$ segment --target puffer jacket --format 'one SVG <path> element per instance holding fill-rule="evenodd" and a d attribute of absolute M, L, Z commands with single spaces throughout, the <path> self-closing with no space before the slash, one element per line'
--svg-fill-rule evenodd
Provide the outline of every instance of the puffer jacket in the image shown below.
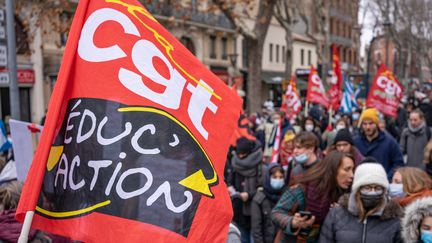
<path fill-rule="evenodd" d="M 253 238 L 255 243 L 272 243 L 276 234 L 276 228 L 271 219 L 271 212 L 273 207 L 276 204 L 266 197 L 263 191 L 258 191 L 252 201 L 251 210 L 252 222 L 251 222 Z"/>
<path fill-rule="evenodd" d="M 403 213 L 402 209 L 397 203 L 390 201 L 387 203 L 382 212 L 381 216 L 370 216 L 362 223 L 356 214 L 355 216 L 349 209 L 349 195 L 344 195 L 339 201 L 340 207 L 331 209 L 321 229 L 319 243 L 338 243 L 354 242 L 365 243 L 397 243 L 402 242 L 400 235 L 400 225 L 399 218 Z"/>
<path fill-rule="evenodd" d="M 405 242 L 413 243 L 417 242 L 421 242 L 420 239 L 420 234 L 419 230 L 421 222 L 423 218 L 428 216 L 432 216 L 432 197 L 426 197 L 421 199 L 417 200 L 410 204 L 405 208 L 405 215 L 402 219 L 402 237 Z"/>

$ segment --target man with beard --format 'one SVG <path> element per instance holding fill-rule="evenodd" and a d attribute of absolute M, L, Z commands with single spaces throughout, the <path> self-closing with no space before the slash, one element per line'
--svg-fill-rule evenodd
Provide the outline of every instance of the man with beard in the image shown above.
<path fill-rule="evenodd" d="M 400 146 L 402 153 L 407 155 L 407 166 L 417 167 L 423 170 L 425 169 L 425 165 L 423 162 L 423 153 L 424 149 L 428 142 L 431 136 L 431 132 L 426 124 L 423 112 L 417 108 L 416 110 L 412 111 L 409 116 L 408 127 L 403 130 L 400 141 Z"/>
<path fill-rule="evenodd" d="M 359 135 L 354 138 L 354 144 L 366 158 L 369 156 L 376 158 L 378 162 L 382 164 L 385 169 L 389 179 L 392 178 L 394 171 L 399 167 L 404 166 L 402 154 L 398 143 L 391 136 L 380 130 L 378 126 L 379 122 L 378 111 L 374 108 L 371 108 L 364 110 L 361 116 L 361 130 Z"/>

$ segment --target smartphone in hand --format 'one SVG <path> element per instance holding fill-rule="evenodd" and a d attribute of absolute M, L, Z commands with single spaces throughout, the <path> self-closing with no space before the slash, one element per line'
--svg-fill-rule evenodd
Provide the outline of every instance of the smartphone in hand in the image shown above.
<path fill-rule="evenodd" d="M 300 211 L 298 212 L 301 216 L 302 217 L 307 216 L 307 220 L 311 219 L 312 215 L 312 213 L 308 211 Z"/>

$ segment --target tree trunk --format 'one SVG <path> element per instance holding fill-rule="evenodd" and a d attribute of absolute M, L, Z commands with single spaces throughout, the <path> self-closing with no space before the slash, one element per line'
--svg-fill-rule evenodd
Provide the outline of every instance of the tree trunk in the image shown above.
<path fill-rule="evenodd" d="M 292 59 L 293 41 L 292 32 L 290 29 L 286 29 L 286 37 L 285 35 L 286 46 L 285 71 L 285 78 L 288 79 L 291 77 L 292 69 Z"/>
<path fill-rule="evenodd" d="M 260 45 L 258 41 L 251 39 L 247 39 L 249 56 L 248 63 L 248 72 L 247 95 L 247 106 L 250 113 L 259 111 L 261 110 L 262 100 L 261 94 L 262 86 L 262 82 L 261 78 L 262 68 L 263 44 Z"/>

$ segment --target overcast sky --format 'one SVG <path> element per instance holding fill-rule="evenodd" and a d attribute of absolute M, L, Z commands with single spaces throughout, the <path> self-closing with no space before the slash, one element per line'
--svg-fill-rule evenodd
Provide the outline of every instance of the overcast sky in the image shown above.
<path fill-rule="evenodd" d="M 370 7 L 371 9 L 370 2 L 369 4 L 367 3 L 371 0 L 360 0 L 360 5 L 358 17 L 358 21 L 359 25 L 362 25 L 361 35 L 360 39 L 361 45 L 360 54 L 361 56 L 365 56 L 365 45 L 368 45 L 371 40 L 373 36 L 373 27 L 375 19 L 375 18 L 372 13 Z"/>

